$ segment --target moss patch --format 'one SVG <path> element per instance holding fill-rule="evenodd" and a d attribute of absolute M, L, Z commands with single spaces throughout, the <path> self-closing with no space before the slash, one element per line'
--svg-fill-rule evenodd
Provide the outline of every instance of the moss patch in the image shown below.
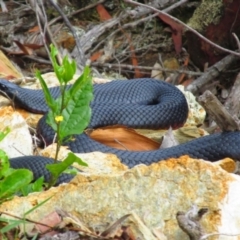
<path fill-rule="evenodd" d="M 223 1 L 221 0 L 203 0 L 201 4 L 195 11 L 193 16 L 190 20 L 188 24 L 188 25 L 197 30 L 200 32 L 202 32 L 205 28 L 207 26 L 211 23 L 216 24 L 218 23 L 222 15 L 223 9 Z"/>

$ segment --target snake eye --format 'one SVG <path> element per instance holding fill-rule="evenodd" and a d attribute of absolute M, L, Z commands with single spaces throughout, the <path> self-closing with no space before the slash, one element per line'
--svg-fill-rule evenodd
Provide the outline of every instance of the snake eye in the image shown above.
<path fill-rule="evenodd" d="M 6 86 L 4 84 L 0 83 L 0 89 L 1 91 L 5 91 L 6 90 Z"/>
<path fill-rule="evenodd" d="M 10 89 L 15 89 L 16 88 L 15 84 L 12 83 L 4 79 L 0 79 L 0 90 L 4 92 L 8 91 Z"/>

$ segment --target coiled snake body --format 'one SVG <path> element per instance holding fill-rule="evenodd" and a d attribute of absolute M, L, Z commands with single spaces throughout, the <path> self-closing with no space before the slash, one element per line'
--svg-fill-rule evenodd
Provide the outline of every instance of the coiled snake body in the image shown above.
<path fill-rule="evenodd" d="M 94 99 L 91 104 L 92 110 L 92 116 L 88 127 L 93 128 L 117 124 L 125 125 L 130 127 L 139 128 L 150 128 L 154 129 L 171 127 L 176 128 L 184 124 L 188 114 L 188 106 L 184 95 L 174 86 L 165 82 L 151 79 L 137 79 L 127 81 L 117 80 L 104 84 L 100 84 L 94 85 Z M 240 132 L 225 132 L 204 137 L 170 148 L 151 151 L 129 151 L 115 149 L 104 145 L 89 138 L 85 133 L 75 136 L 76 140 L 66 143 L 73 152 L 85 152 L 100 151 L 106 153 L 113 153 L 117 155 L 123 163 L 131 167 L 141 163 L 148 165 L 155 162 L 172 157 L 178 157 L 186 154 L 192 157 L 206 159 L 211 161 L 215 161 L 226 157 L 230 157 L 236 160 L 240 160 Z M 48 111 L 42 90 L 33 90 L 22 88 L 14 84 L 2 79 L 0 82 L 0 90 L 6 94 L 13 100 L 15 105 L 26 109 L 33 112 L 44 113 Z M 49 173 L 44 167 L 47 163 L 51 163 L 52 159 L 36 156 L 27 156 L 10 159 L 11 167 L 16 168 L 26 167 L 33 171 L 35 179 L 42 175 L 44 175 L 46 182 L 49 178 Z M 38 129 L 41 133 L 48 144 L 52 142 L 54 134 L 51 128 L 45 122 L 44 116 L 39 122 Z M 73 176 L 64 173 L 59 179 L 57 184 L 64 182 L 68 182 Z M 58 87 L 50 89 L 52 96 L 57 97 L 60 92 Z"/>

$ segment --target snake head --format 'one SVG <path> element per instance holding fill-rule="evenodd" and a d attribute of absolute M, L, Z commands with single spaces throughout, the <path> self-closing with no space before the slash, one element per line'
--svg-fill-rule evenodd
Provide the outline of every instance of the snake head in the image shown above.
<path fill-rule="evenodd" d="M 6 95 L 11 98 L 15 96 L 17 93 L 18 88 L 19 88 L 16 84 L 12 83 L 7 80 L 3 79 L 0 79 L 0 95 L 4 96 L 5 98 L 6 96 Z"/>
<path fill-rule="evenodd" d="M 5 91 L 11 89 L 17 89 L 18 86 L 16 84 L 12 83 L 7 80 L 3 79 L 0 79 L 0 89 L 1 91 Z"/>

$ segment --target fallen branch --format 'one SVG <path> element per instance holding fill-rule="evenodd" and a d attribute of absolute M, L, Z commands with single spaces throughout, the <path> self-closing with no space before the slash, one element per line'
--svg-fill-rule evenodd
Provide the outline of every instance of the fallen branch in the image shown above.
<path fill-rule="evenodd" d="M 237 119 L 240 115 L 240 100 L 239 102 L 240 96 L 240 74 L 238 74 L 235 81 L 230 93 L 227 99 L 224 104 L 225 107 L 232 116 Z"/>
<path fill-rule="evenodd" d="M 239 125 L 229 113 L 215 96 L 208 90 L 206 91 L 205 91 L 203 95 L 201 95 L 198 99 L 199 103 L 204 107 L 206 111 L 213 119 L 216 123 L 221 129 L 223 131 L 234 131 L 239 130 Z"/>
<path fill-rule="evenodd" d="M 217 77 L 223 70 L 227 69 L 229 65 L 230 65 L 234 62 L 239 59 L 239 57 L 235 55 L 228 55 L 214 65 L 210 67 L 207 71 L 193 82 L 186 87 L 186 90 L 190 91 L 193 93 L 197 93 L 200 89 L 202 87 L 213 79 Z"/>

